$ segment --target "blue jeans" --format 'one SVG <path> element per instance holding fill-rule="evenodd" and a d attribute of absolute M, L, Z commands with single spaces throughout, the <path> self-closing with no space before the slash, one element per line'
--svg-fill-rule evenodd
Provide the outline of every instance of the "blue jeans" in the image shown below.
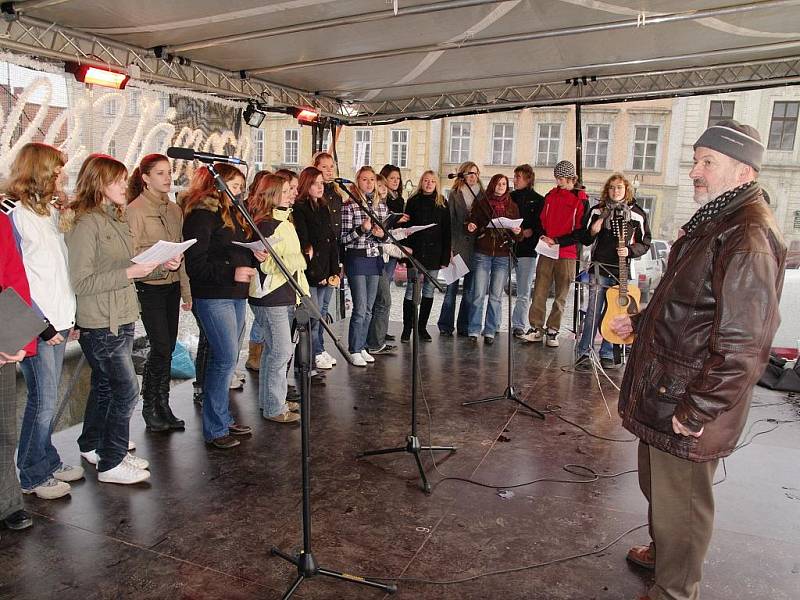
<path fill-rule="evenodd" d="M 433 283 L 419 273 L 415 269 L 408 269 L 408 274 L 404 297 L 405 300 L 413 300 L 413 292 L 414 280 L 418 278 L 422 280 L 422 290 L 421 297 L 428 298 L 433 298 L 435 287 Z M 428 270 L 434 279 L 438 276 L 438 269 L 436 270 Z"/>
<path fill-rule="evenodd" d="M 249 340 L 250 343 L 260 344 L 264 344 L 264 334 L 262 329 L 255 317 L 251 325 Z M 251 305 L 251 311 L 255 314 L 253 307 Z"/>
<path fill-rule="evenodd" d="M 318 304 L 322 317 L 325 318 L 329 315 L 329 307 L 334 291 L 338 290 L 338 287 L 329 286 L 322 288 L 320 288 L 321 292 Z M 315 341 L 314 348 L 318 349 L 320 354 L 325 351 L 324 342 L 324 330 L 321 326 L 317 328 L 317 338 Z"/>
<path fill-rule="evenodd" d="M 203 434 L 206 442 L 228 435 L 228 427 L 235 422 L 229 410 L 229 384 L 238 360 L 238 341 L 245 323 L 245 313 L 247 301 L 243 299 L 213 299 L 195 298 L 194 303 L 209 343 L 210 355 L 207 364 L 203 389 L 204 393 L 203 412 Z"/>
<path fill-rule="evenodd" d="M 287 387 L 287 369 L 293 354 L 294 348 L 291 332 L 291 323 L 287 306 L 251 306 L 258 321 L 264 333 L 264 347 L 261 357 L 259 376 L 258 400 L 260 409 L 264 417 L 272 417 L 280 415 L 288 410 L 286 403 Z"/>
<path fill-rule="evenodd" d="M 139 387 L 131 355 L 134 335 L 134 322 L 119 327 L 118 334 L 114 335 L 108 328 L 92 329 L 81 329 L 79 342 L 92 371 L 90 394 L 87 404 L 82 433 L 78 441 L 81 451 L 96 450 L 100 460 L 97 465 L 98 471 L 106 471 L 118 466 L 128 452 L 130 418 L 138 401 Z"/>
<path fill-rule="evenodd" d="M 535 271 L 537 257 L 519 257 L 516 266 L 516 300 L 512 314 L 512 329 L 526 332 L 531 327 L 529 319 L 529 311 L 531 303 L 531 292 Z"/>
<path fill-rule="evenodd" d="M 27 385 L 28 396 L 20 431 L 17 459 L 21 488 L 30 489 L 46 482 L 61 465 L 61 459 L 51 441 L 52 430 L 58 398 L 58 391 L 66 345 L 66 341 L 54 346 L 47 345 L 43 340 L 37 339 L 37 355 L 25 358 L 20 365 Z M 65 339 L 70 330 L 59 332 Z"/>
<path fill-rule="evenodd" d="M 491 256 L 476 252 L 473 257 L 474 276 L 472 294 L 472 305 L 469 318 L 468 333 L 471 336 L 480 334 L 484 315 L 484 305 L 488 290 L 489 298 L 485 321 L 482 332 L 484 336 L 494 337 L 499 329 L 502 316 L 502 298 L 505 286 L 508 280 L 509 256 Z"/>
<path fill-rule="evenodd" d="M 581 335 L 576 350 L 576 356 L 579 358 L 589 353 L 589 349 L 594 346 L 594 341 L 606 303 L 606 289 L 616 284 L 612 278 L 601 275 L 595 276 L 593 273 L 590 277 L 587 311 L 583 323 Z M 599 353 L 601 358 L 613 358 L 613 344 L 603 339 Z"/>
<path fill-rule="evenodd" d="M 466 334 L 468 329 L 468 323 L 472 304 L 471 300 L 473 279 L 473 272 L 471 271 L 463 277 L 462 296 L 458 311 L 458 316 L 456 321 L 455 313 L 456 301 L 458 293 L 459 282 L 457 281 L 447 286 L 444 297 L 437 325 L 440 332 L 452 333 L 455 327 L 459 334 Z"/>
<path fill-rule="evenodd" d="M 352 297 L 353 307 L 349 325 L 348 340 L 348 350 L 351 354 L 358 353 L 365 349 L 369 326 L 371 319 L 373 306 L 376 298 L 380 275 L 357 275 L 348 277 Z"/>
<path fill-rule="evenodd" d="M 392 303 L 391 292 L 391 286 L 393 282 L 397 262 L 397 258 L 390 258 L 384 265 L 383 271 L 378 283 L 378 287 L 368 330 L 367 341 L 367 346 L 368 350 L 373 349 L 378 350 L 385 344 L 388 328 Z"/>

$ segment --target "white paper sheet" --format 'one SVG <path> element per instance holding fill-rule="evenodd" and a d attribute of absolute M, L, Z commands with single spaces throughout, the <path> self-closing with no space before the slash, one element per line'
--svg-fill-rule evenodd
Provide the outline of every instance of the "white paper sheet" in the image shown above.
<path fill-rule="evenodd" d="M 512 229 L 517 227 L 521 227 L 523 219 L 512 219 L 505 217 L 498 217 L 491 220 L 489 226 L 488 224 L 487 229 L 492 228 L 499 228 Z"/>
<path fill-rule="evenodd" d="M 391 230 L 392 234 L 397 240 L 404 239 L 416 232 L 421 231 L 437 225 L 433 223 L 431 224 L 401 228 L 398 228 Z"/>
<path fill-rule="evenodd" d="M 194 244 L 198 240 L 194 239 L 190 239 L 180 243 L 172 242 L 161 240 L 146 250 L 131 259 L 130 261 L 138 264 L 151 263 L 162 264 L 172 259 L 177 257 Z"/>
<path fill-rule="evenodd" d="M 233 241 L 232 243 L 239 246 L 250 249 L 252 251 L 266 251 L 266 248 L 263 243 L 259 240 L 256 241 L 244 243 L 246 242 Z M 267 242 L 271 245 L 274 245 L 281 241 L 282 238 L 278 235 L 274 235 L 267 238 Z"/>
<path fill-rule="evenodd" d="M 558 244 L 551 246 L 546 243 L 540 239 L 537 244 L 535 250 L 539 255 L 546 256 L 552 259 L 559 259 L 559 248 L 560 248 Z"/>
<path fill-rule="evenodd" d="M 458 280 L 470 271 L 460 254 L 456 254 L 451 260 L 448 266 L 439 270 L 439 276 L 443 278 L 448 286 Z"/>

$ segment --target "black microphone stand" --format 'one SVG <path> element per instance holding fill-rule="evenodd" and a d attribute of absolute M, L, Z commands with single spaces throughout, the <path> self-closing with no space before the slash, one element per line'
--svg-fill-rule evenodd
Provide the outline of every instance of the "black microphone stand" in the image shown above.
<path fill-rule="evenodd" d="M 241 200 L 234 196 L 223 179 L 214 168 L 212 163 L 207 167 L 214 178 L 217 189 L 228 196 L 258 237 L 283 275 L 300 299 L 300 303 L 295 313 L 295 319 L 299 336 L 298 360 L 301 374 L 300 388 L 301 442 L 302 470 L 302 511 L 303 549 L 294 555 L 287 554 L 276 547 L 271 547 L 271 553 L 297 566 L 297 577 L 282 598 L 288 600 L 298 588 L 303 581 L 321 575 L 380 589 L 389 593 L 395 593 L 396 584 L 386 584 L 370 579 L 324 568 L 317 564 L 311 549 L 310 470 L 310 418 L 312 342 L 310 332 L 310 324 L 311 318 L 319 319 L 321 324 L 332 338 L 343 357 L 349 360 L 349 356 L 328 325 L 321 318 L 319 309 L 308 294 L 304 292 L 281 259 L 258 228 Z"/>
<path fill-rule="evenodd" d="M 472 401 L 462 402 L 462 406 L 468 406 L 502 400 L 510 400 L 530 410 L 533 415 L 541 419 L 546 419 L 544 414 L 520 399 L 514 387 L 513 376 L 513 360 L 512 343 L 513 333 L 512 322 L 513 300 L 511 277 L 512 272 L 516 265 L 518 260 L 514 250 L 514 240 L 508 230 L 491 223 L 497 216 L 487 197 L 490 214 L 490 224 L 493 229 L 500 231 L 505 240 L 508 252 L 509 261 L 508 282 L 508 289 L 507 293 L 508 299 L 507 366 L 507 386 L 502 394 L 488 397 Z M 478 199 L 471 187 L 465 181 L 465 186 L 469 189 L 474 199 L 473 202 L 477 203 Z M 509 194 L 509 202 L 513 201 Z"/>
<path fill-rule="evenodd" d="M 365 451 L 357 454 L 355 458 L 403 452 L 407 452 L 414 457 L 422 482 L 422 488 L 427 493 L 431 493 L 431 487 L 427 479 L 420 457 L 421 452 L 432 452 L 440 451 L 455 452 L 457 448 L 450 446 L 422 446 L 417 434 L 417 400 L 418 378 L 418 356 L 419 346 L 418 325 L 419 307 L 421 296 L 421 289 L 418 275 L 413 283 L 412 353 L 411 402 L 411 432 L 406 438 L 406 442 L 404 446 Z M 407 251 L 388 229 L 383 229 L 386 237 L 398 246 L 401 251 L 420 273 L 431 282 L 440 291 L 444 291 L 443 287 L 419 261 L 413 254 Z M 359 205 L 375 224 L 381 223 L 383 228 L 382 221 L 372 209 L 367 202 L 361 203 L 342 182 L 337 182 L 342 190 L 350 197 L 352 201 Z"/>

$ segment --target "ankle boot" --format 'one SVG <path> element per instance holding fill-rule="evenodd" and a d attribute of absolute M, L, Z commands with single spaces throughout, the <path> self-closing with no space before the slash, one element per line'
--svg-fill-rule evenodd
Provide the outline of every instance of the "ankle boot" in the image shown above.
<path fill-rule="evenodd" d="M 263 349 L 263 344 L 259 343 L 249 342 L 249 351 L 247 360 L 245 365 L 246 369 L 258 372 L 260 367 L 260 362 Z"/>
<path fill-rule="evenodd" d="M 406 343 L 409 341 L 413 327 L 413 323 L 414 305 L 412 300 L 404 299 L 403 306 L 403 330 L 400 338 L 401 342 Z"/>
<path fill-rule="evenodd" d="M 160 376 L 157 394 L 157 399 L 158 411 L 164 422 L 168 425 L 169 429 L 185 429 L 185 422 L 177 417 L 173 414 L 169 405 L 170 382 L 171 376 L 170 371 L 168 370 Z"/>
<path fill-rule="evenodd" d="M 429 318 L 433 302 L 433 298 L 422 297 L 420 304 L 420 307 L 418 323 L 419 331 L 419 339 L 424 341 L 431 342 L 432 338 L 426 329 L 428 318 Z"/>
<path fill-rule="evenodd" d="M 150 371 L 149 366 L 145 364 L 143 376 L 141 393 L 143 400 L 142 415 L 146 424 L 146 430 L 153 432 L 162 432 L 170 430 L 169 424 L 162 418 L 158 405 L 158 383 Z"/>

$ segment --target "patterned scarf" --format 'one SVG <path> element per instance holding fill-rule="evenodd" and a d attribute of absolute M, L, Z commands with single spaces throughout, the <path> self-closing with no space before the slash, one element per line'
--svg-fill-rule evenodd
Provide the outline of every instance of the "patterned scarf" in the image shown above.
<path fill-rule="evenodd" d="M 701 225 L 711 220 L 729 205 L 733 199 L 741 192 L 746 190 L 755 185 L 757 181 L 751 181 L 726 192 L 701 207 L 682 228 L 686 234 L 690 234 Z"/>

